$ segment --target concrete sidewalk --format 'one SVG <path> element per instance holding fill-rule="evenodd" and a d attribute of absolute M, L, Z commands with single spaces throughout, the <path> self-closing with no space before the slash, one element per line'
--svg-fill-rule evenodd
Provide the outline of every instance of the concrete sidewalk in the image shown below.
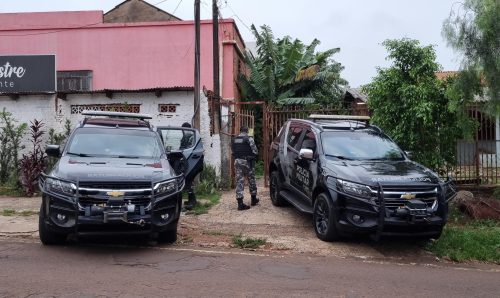
<path fill-rule="evenodd" d="M 38 213 L 41 202 L 41 197 L 34 197 L 30 198 L 24 197 L 16 197 L 0 196 L 0 236 L 9 237 L 38 237 Z M 24 211 L 29 211 L 30 215 L 20 215 Z M 11 211 L 15 211 L 15 214 Z"/>

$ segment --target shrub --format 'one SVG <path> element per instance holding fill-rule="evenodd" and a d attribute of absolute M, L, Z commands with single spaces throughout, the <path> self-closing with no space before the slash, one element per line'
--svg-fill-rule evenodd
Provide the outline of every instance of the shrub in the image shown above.
<path fill-rule="evenodd" d="M 5 108 L 0 112 L 0 184 L 4 184 L 9 181 L 13 184 L 17 184 L 18 170 L 18 152 L 24 148 L 21 144 L 21 140 L 25 133 L 27 128 L 27 124 L 23 123 L 19 125 L 15 125 L 16 121 L 13 117 L 11 113 L 7 112 Z"/>
<path fill-rule="evenodd" d="M 220 176 L 218 175 L 215 167 L 209 164 L 205 163 L 203 171 L 199 175 L 200 180 L 196 187 L 196 192 L 199 194 L 212 194 L 216 193 L 220 186 Z"/>
<path fill-rule="evenodd" d="M 33 146 L 28 154 L 23 154 L 19 164 L 20 176 L 20 181 L 24 191 L 27 196 L 32 196 L 37 188 L 37 180 L 40 173 L 44 171 L 47 165 L 46 155 L 42 149 L 41 145 L 44 132 L 41 128 L 45 125 L 42 122 L 35 119 L 35 120 L 31 122 L 30 129 L 30 140 Z"/>
<path fill-rule="evenodd" d="M 49 137 L 48 144 L 51 144 L 63 146 L 69 136 L 71 132 L 71 121 L 68 119 L 66 119 L 64 127 L 64 131 L 61 133 L 56 133 L 56 132 L 54 128 L 50 128 L 48 132 Z M 48 157 L 47 160 L 47 165 L 46 169 L 48 170 L 52 169 L 56 162 L 57 162 L 57 158 L 52 157 Z"/>

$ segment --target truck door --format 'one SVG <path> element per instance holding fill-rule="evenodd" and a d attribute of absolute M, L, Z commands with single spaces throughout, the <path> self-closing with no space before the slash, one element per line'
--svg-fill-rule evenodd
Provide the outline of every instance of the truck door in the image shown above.
<path fill-rule="evenodd" d="M 295 181 L 295 185 L 297 185 L 297 189 L 301 191 L 307 198 L 312 198 L 313 188 L 316 182 L 317 176 L 317 168 L 318 164 L 317 155 L 317 144 L 316 137 L 313 131 L 307 128 L 303 137 L 298 145 L 299 154 L 301 149 L 309 149 L 313 151 L 313 159 L 308 159 L 297 156 L 294 163 L 295 165 L 294 177 Z"/>
<path fill-rule="evenodd" d="M 196 129 L 175 127 L 157 127 L 157 131 L 160 135 L 168 157 L 173 168 L 178 172 L 184 173 L 185 179 L 192 179 L 203 170 L 204 153 L 203 144 L 199 133 Z"/>
<path fill-rule="evenodd" d="M 285 175 L 287 184 L 291 187 L 297 189 L 295 190 L 300 190 L 296 177 L 296 162 L 299 156 L 298 146 L 299 142 L 305 131 L 304 126 L 297 123 L 291 122 L 286 139 L 286 152 L 285 156 L 286 164 L 287 171 Z"/>

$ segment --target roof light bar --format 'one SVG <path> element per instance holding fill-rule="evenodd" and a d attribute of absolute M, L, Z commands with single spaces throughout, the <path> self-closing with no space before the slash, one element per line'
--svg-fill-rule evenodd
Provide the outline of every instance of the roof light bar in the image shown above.
<path fill-rule="evenodd" d="M 98 111 L 89 111 L 85 110 L 80 114 L 87 116 L 100 116 L 112 118 L 121 118 L 136 119 L 143 120 L 148 119 L 152 119 L 152 116 L 148 114 L 129 113 L 123 112 L 118 112 Z"/>
<path fill-rule="evenodd" d="M 363 121 L 368 122 L 371 118 L 368 116 L 345 115 L 329 115 L 311 114 L 308 118 L 314 121 L 321 120 L 344 120 Z"/>

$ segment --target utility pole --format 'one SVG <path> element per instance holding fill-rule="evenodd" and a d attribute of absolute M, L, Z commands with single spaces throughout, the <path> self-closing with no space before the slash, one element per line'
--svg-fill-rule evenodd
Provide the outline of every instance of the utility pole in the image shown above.
<path fill-rule="evenodd" d="M 219 27 L 218 16 L 219 14 L 218 9 L 217 0 L 212 0 L 213 24 L 213 85 L 214 97 L 213 99 L 215 102 L 213 114 L 213 124 L 215 133 L 219 133 L 221 150 L 221 169 L 220 167 L 221 180 L 226 182 L 226 185 L 222 185 L 226 188 L 231 186 L 231 150 L 230 148 L 231 144 L 231 137 L 229 136 L 227 126 L 221 127 L 222 123 L 221 115 L 222 111 L 221 107 L 220 76 L 220 70 L 219 68 L 220 64 L 219 59 L 220 55 L 219 44 Z M 226 121 L 230 121 L 229 116 Z"/>
<path fill-rule="evenodd" d="M 191 122 L 194 128 L 200 129 L 200 0 L 195 0 L 195 46 L 194 84 L 194 114 Z"/>
<path fill-rule="evenodd" d="M 215 101 L 214 110 L 212 111 L 213 115 L 214 132 L 219 133 L 221 117 L 220 119 L 220 101 L 221 97 L 220 92 L 220 73 L 219 64 L 220 66 L 219 57 L 219 24 L 218 19 L 219 13 L 218 9 L 217 0 L 212 0 L 213 36 L 213 86 L 214 96 L 213 100 Z"/>

